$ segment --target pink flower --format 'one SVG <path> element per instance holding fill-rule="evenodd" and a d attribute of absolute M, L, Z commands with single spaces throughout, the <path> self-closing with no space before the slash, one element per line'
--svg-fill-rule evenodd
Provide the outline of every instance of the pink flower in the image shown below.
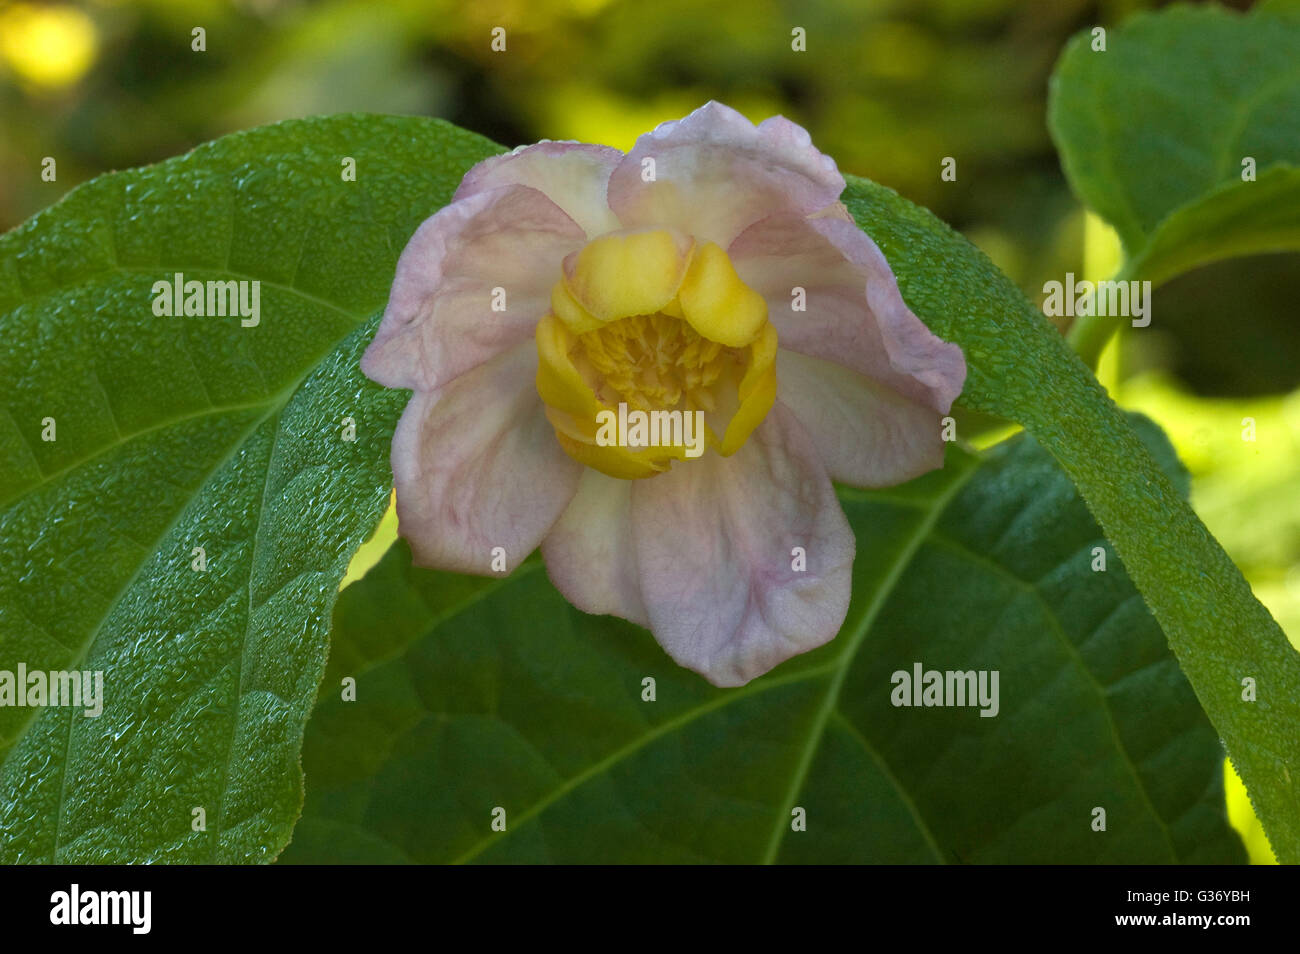
<path fill-rule="evenodd" d="M 578 609 L 621 616 L 648 628 L 672 658 L 720 686 L 738 686 L 835 637 L 848 609 L 855 541 L 831 484 L 889 486 L 943 465 L 940 421 L 965 382 L 961 349 L 934 336 L 904 304 L 887 261 L 838 201 L 845 184 L 832 159 L 816 151 L 804 129 L 778 115 L 756 126 L 728 107 L 712 102 L 643 136 L 627 156 L 608 147 L 546 141 L 482 162 L 468 172 L 450 204 L 421 225 L 400 258 L 386 313 L 361 366 L 379 384 L 414 390 L 391 447 L 400 527 L 420 565 L 473 573 L 490 573 L 494 552 L 512 568 L 539 545 L 553 583 Z"/>

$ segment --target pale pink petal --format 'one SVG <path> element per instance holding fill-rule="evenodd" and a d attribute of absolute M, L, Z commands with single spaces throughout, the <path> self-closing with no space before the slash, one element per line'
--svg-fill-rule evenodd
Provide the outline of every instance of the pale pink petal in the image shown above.
<path fill-rule="evenodd" d="M 812 219 L 776 214 L 750 227 L 731 244 L 729 252 L 740 278 L 765 297 L 782 348 L 840 363 L 946 415 L 965 382 L 966 366 L 960 347 L 936 337 L 905 305 L 890 267 L 875 243 L 852 222 L 830 214 Z M 796 289 L 804 289 L 806 311 L 795 311 Z"/>
<path fill-rule="evenodd" d="M 668 473 L 637 482 L 633 490 L 632 523 L 642 591 L 655 637 L 673 659 L 719 686 L 739 686 L 766 672 L 784 660 L 830 641 L 845 619 L 850 595 L 854 537 L 811 441 L 790 412 L 778 404 L 741 449 L 729 459 L 712 454 L 674 466 Z M 806 570 L 795 570 L 797 546 L 806 554 Z"/>
<path fill-rule="evenodd" d="M 610 175 L 624 154 L 611 147 L 571 142 L 542 141 L 478 163 L 466 175 L 455 194 L 454 201 L 491 189 L 513 184 L 535 187 L 549 198 L 593 238 L 620 227 L 618 219 L 609 208 L 606 195 Z"/>
<path fill-rule="evenodd" d="M 531 340 L 491 359 L 434 392 L 417 391 L 405 409 L 393 439 L 392 458 L 400 533 L 410 542 L 417 565 L 478 574 L 492 573 L 493 547 L 504 547 L 506 567 L 512 570 L 535 549 L 574 496 L 583 467 L 562 451 L 545 413 L 534 384 L 538 355 Z"/>
<path fill-rule="evenodd" d="M 934 410 L 840 364 L 780 348 L 777 358 L 777 399 L 791 411 L 810 436 L 831 478 L 856 487 L 884 487 L 898 484 L 943 465 L 943 445 L 939 416 Z"/>
<path fill-rule="evenodd" d="M 542 552 L 550 579 L 569 602 L 584 612 L 615 615 L 643 626 L 649 626 L 649 618 L 641 596 L 635 550 L 632 540 L 630 510 L 633 481 L 614 478 L 588 468 L 584 473 L 577 493 L 542 544 Z"/>
<path fill-rule="evenodd" d="M 846 185 L 833 160 L 816 150 L 806 130 L 781 116 L 771 117 L 756 126 L 737 111 L 713 101 L 680 120 L 665 123 L 639 138 L 635 146 L 614 170 L 609 183 L 609 204 L 626 227 L 674 226 L 702 241 L 713 241 L 725 248 L 744 228 L 775 211 L 807 216 L 836 201 Z M 647 182 L 643 177 L 646 159 L 654 159 L 654 180 Z"/>
<path fill-rule="evenodd" d="M 563 257 L 585 242 L 585 232 L 538 189 L 513 185 L 477 193 L 443 208 L 419 227 L 399 259 L 389 301 L 380 326 L 360 365 L 367 376 L 385 386 L 426 390 L 440 386 L 521 341 L 532 338 L 536 324 L 549 308 L 550 289 L 560 279 Z M 493 310 L 496 288 L 504 290 L 504 310 Z"/>

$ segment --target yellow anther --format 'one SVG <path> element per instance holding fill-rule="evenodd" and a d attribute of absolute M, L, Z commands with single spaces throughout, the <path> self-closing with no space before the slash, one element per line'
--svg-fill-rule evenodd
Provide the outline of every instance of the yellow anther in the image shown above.
<path fill-rule="evenodd" d="M 647 477 L 667 470 L 672 461 L 698 456 L 686 442 L 646 444 L 603 442 L 602 416 L 629 411 L 693 417 L 699 424 L 698 442 L 726 455 L 734 453 L 763 420 L 775 399 L 776 331 L 768 324 L 765 300 L 741 282 L 724 250 L 711 243 L 699 244 L 668 230 L 642 230 L 601 236 L 565 262 L 564 274 L 552 293 L 552 311 L 538 324 L 537 339 L 540 361 L 536 383 L 562 447 L 575 459 L 615 477 Z"/>

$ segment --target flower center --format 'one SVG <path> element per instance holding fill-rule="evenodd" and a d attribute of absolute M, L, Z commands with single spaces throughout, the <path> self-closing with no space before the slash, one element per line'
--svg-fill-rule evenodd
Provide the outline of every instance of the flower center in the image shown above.
<path fill-rule="evenodd" d="M 703 337 L 683 320 L 661 312 L 615 320 L 597 329 L 579 335 L 571 355 L 578 370 L 603 405 L 616 405 L 621 401 L 638 410 L 671 409 L 714 411 L 718 405 L 711 389 L 726 372 L 743 364 L 743 352 Z"/>
<path fill-rule="evenodd" d="M 539 322 L 536 334 L 539 354 L 538 389 L 561 446 L 576 459 L 613 477 L 648 477 L 668 470 L 673 461 L 699 457 L 707 447 L 725 456 L 735 452 L 765 417 L 775 399 L 776 332 L 768 321 L 765 300 L 740 280 L 724 250 L 712 243 L 700 243 L 669 229 L 619 231 L 600 237 L 566 259 L 562 277 L 553 290 L 551 311 Z"/>

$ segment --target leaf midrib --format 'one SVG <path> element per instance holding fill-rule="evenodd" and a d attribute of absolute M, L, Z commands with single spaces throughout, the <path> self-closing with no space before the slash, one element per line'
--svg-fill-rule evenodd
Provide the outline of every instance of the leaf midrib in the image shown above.
<path fill-rule="evenodd" d="M 265 527 L 264 518 L 270 486 L 270 478 L 281 431 L 283 427 L 283 407 L 275 417 L 276 423 L 267 460 L 254 531 L 250 557 L 247 590 L 247 609 L 241 642 L 239 664 L 230 733 L 225 761 L 222 772 L 211 842 L 210 863 L 215 862 L 220 845 L 220 836 L 224 819 L 225 802 L 240 723 L 240 711 L 242 707 L 248 648 L 255 610 L 254 598 L 253 575 L 257 567 L 257 555 Z M 269 414 L 264 420 L 272 419 Z"/>
<path fill-rule="evenodd" d="M 838 657 L 834 676 L 828 684 L 822 704 L 811 726 L 800 761 L 797 766 L 782 811 L 778 812 L 772 833 L 761 860 L 766 865 L 775 863 L 788 826 L 786 822 L 802 789 L 825 734 L 828 721 L 836 711 L 843 684 L 860 647 L 905 571 L 911 564 L 917 551 L 951 501 L 980 468 L 977 461 L 964 465 L 968 468 L 959 474 L 926 507 L 920 520 L 905 541 L 888 574 L 877 588 L 865 613 Z M 904 795 L 904 801 L 912 811 L 922 832 L 928 832 L 909 796 Z"/>

